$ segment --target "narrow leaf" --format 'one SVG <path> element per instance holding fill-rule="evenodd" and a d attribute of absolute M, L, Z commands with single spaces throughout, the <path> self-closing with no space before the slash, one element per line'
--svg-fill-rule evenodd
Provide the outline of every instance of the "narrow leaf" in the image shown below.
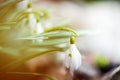
<path fill-rule="evenodd" d="M 12 74 L 25 75 L 30 75 L 43 77 L 48 78 L 50 80 L 58 80 L 56 78 L 48 74 L 39 73 L 27 72 L 7 72 L 8 74 Z"/>

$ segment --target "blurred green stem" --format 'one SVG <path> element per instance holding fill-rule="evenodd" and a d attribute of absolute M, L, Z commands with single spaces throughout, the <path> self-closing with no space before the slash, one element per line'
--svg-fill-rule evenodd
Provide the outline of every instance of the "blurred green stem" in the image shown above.
<path fill-rule="evenodd" d="M 33 58 L 39 56 L 43 56 L 41 55 L 47 54 L 51 52 L 61 51 L 65 51 L 62 49 L 66 49 L 64 48 L 52 48 L 54 49 L 49 49 L 45 51 L 41 52 L 33 53 L 35 54 L 28 55 L 19 59 L 8 64 L 0 68 L 0 71 L 3 72 L 7 70 L 12 70 L 19 66 L 20 65 Z"/>
<path fill-rule="evenodd" d="M 31 75 L 36 76 L 45 77 L 49 79 L 50 80 L 58 80 L 56 78 L 48 74 L 37 73 L 29 72 L 6 72 L 9 74 L 13 74 L 26 75 Z"/>

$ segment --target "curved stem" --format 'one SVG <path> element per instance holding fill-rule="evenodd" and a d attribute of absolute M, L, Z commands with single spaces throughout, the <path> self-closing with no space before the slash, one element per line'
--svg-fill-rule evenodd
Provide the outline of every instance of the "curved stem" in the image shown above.
<path fill-rule="evenodd" d="M 51 27 L 53 28 L 46 29 L 45 32 L 58 31 L 67 31 L 72 33 L 76 35 L 77 36 L 79 36 L 79 34 L 75 31 L 69 28 L 65 27 Z"/>

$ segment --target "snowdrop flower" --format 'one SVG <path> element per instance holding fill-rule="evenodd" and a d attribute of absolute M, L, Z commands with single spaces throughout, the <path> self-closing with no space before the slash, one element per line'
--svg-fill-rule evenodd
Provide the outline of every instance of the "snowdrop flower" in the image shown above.
<path fill-rule="evenodd" d="M 34 28 L 36 24 L 36 20 L 34 14 L 33 13 L 29 13 L 28 18 L 28 25 L 30 29 L 30 33 L 33 34 L 34 34 Z M 28 9 L 27 10 L 28 12 L 32 12 L 32 4 L 29 2 L 27 6 Z"/>
<path fill-rule="evenodd" d="M 65 60 L 65 64 L 66 68 L 68 68 L 69 69 L 71 74 L 73 75 L 74 70 L 76 70 L 80 67 L 81 63 L 81 55 L 77 48 L 75 44 L 75 38 L 73 37 L 71 37 L 70 42 L 70 46 L 69 51 L 66 55 Z"/>
<path fill-rule="evenodd" d="M 44 30 L 41 24 L 40 19 L 36 19 L 34 14 L 30 12 L 34 11 L 32 9 L 32 5 L 29 1 L 27 7 L 28 8 L 27 11 L 31 13 L 28 14 L 28 26 L 30 30 L 30 34 L 34 35 L 35 34 L 39 34 L 43 32 Z M 40 42 L 43 40 L 41 39 L 39 40 L 33 40 L 33 42 L 37 42 L 35 41 Z"/>
<path fill-rule="evenodd" d="M 35 34 L 39 34 L 43 32 L 44 32 L 43 26 L 42 25 L 39 18 L 38 20 L 37 18 L 36 23 L 36 25 L 34 31 Z"/>
<path fill-rule="evenodd" d="M 43 32 L 44 32 L 43 26 L 41 24 L 40 19 L 37 19 L 36 21 L 36 25 L 35 25 L 33 30 L 33 34 L 39 34 Z M 37 39 L 37 42 L 39 42 L 43 41 L 43 39 L 39 39 L 38 41 Z M 35 42 L 36 40 L 32 40 Z"/>

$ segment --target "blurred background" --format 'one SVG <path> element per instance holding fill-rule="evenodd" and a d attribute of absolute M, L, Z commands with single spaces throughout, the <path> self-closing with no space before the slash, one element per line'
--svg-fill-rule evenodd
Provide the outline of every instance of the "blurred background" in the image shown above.
<path fill-rule="evenodd" d="M 102 80 L 103 77 L 110 71 L 116 67 L 120 65 L 120 17 L 120 1 L 118 0 L 33 0 L 33 7 L 36 8 L 44 9 L 48 9 L 50 10 L 50 14 L 53 18 L 45 24 L 48 26 L 52 25 L 51 22 L 53 22 L 57 24 L 57 21 L 59 24 L 59 21 L 64 21 L 69 22 L 69 27 L 79 32 L 82 32 L 86 34 L 81 36 L 77 38 L 77 40 L 76 44 L 83 57 L 82 65 L 81 66 L 78 71 L 75 71 L 75 75 L 73 79 L 76 80 Z M 59 80 L 70 80 L 70 76 L 63 66 L 64 57 L 64 53 L 58 54 L 60 53 L 56 53 L 56 55 L 51 54 L 50 56 L 44 56 L 35 58 L 30 60 L 26 63 L 30 71 L 40 72 L 47 73 L 54 75 Z M 22 7 L 19 3 L 20 8 L 26 8 L 23 4 Z M 116 79 L 112 79 L 115 80 L 120 80 L 120 78 Z M 38 80 L 43 80 L 40 78 L 38 78 Z"/>

